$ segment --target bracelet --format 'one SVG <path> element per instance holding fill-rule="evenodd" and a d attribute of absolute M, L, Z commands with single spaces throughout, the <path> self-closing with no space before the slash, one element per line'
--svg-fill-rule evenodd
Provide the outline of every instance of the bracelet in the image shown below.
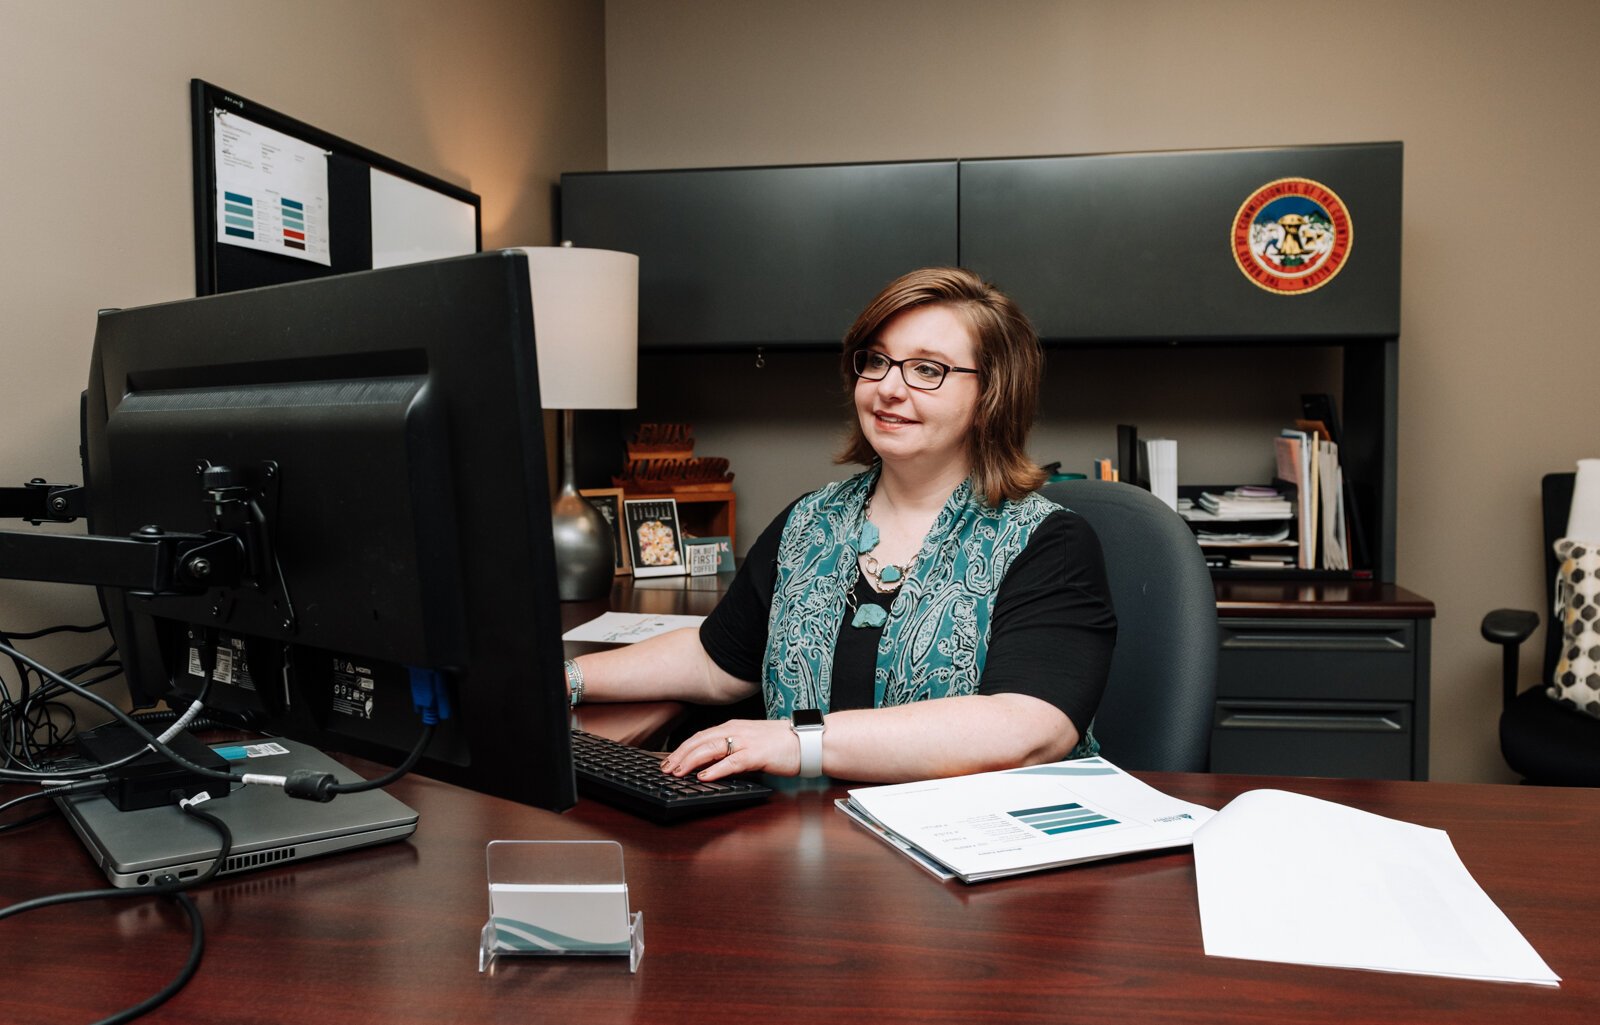
<path fill-rule="evenodd" d="M 584 680 L 582 670 L 573 659 L 564 660 L 563 666 L 569 691 L 570 705 L 575 707 L 583 700 Z"/>

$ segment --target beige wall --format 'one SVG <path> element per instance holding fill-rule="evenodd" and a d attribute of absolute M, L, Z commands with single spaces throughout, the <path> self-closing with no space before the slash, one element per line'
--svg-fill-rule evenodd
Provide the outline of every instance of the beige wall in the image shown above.
<path fill-rule="evenodd" d="M 1498 652 L 1476 636 L 1481 614 L 1500 605 L 1540 608 L 1537 476 L 1600 452 L 1594 410 L 1592 296 L 1600 261 L 1586 228 L 1600 152 L 1593 125 L 1600 98 L 1590 50 L 1600 35 L 1600 6 L 1589 2 L 1344 2 L 1304 5 L 1228 0 L 996 0 L 812 0 L 607 1 L 608 166 L 614 169 L 1038 154 L 1390 140 L 1406 143 L 1400 429 L 1399 582 L 1437 603 L 1433 666 L 1432 773 L 1436 779 L 1503 780 L 1495 739 Z M 809 397 L 831 386 L 825 362 L 784 356 L 784 375 L 757 374 L 748 356 L 712 358 L 714 388 L 677 373 L 648 410 L 700 419 L 701 451 L 734 459 L 747 536 L 806 485 L 831 473 L 824 455 L 838 414 Z M 1104 354 L 1056 358 L 1038 456 L 1076 460 L 1110 449 L 1110 426 L 1125 398 L 1144 430 L 1166 430 L 1179 439 L 1183 481 L 1199 483 L 1232 468 L 1227 452 L 1248 441 L 1224 416 L 1182 403 L 1165 425 L 1161 408 L 1183 388 L 1153 395 L 1137 384 L 1143 359 Z M 1269 427 L 1293 411 L 1265 410 L 1236 384 L 1254 365 L 1235 354 L 1221 371 L 1187 361 L 1167 365 L 1225 400 L 1250 404 L 1245 423 Z M 1274 368 L 1259 394 L 1292 396 L 1326 374 L 1314 359 L 1308 367 Z"/>
<path fill-rule="evenodd" d="M 552 242 L 553 187 L 561 170 L 601 164 L 605 160 L 603 14 L 601 0 L 476 0 L 447 4 L 421 0 L 138 0 L 0 0 L 0 196 L 4 196 L 5 243 L 0 254 L 0 485 L 17 486 L 32 476 L 79 482 L 77 398 L 85 384 L 96 308 L 144 304 L 194 295 L 188 80 L 199 77 L 481 194 L 485 247 Z M 13 631 L 99 618 L 89 589 L 0 581 L 0 629 Z M 49 661 L 60 666 L 98 649 L 97 638 L 34 646 Z M 13 682 L 9 662 L 0 659 L 0 675 Z"/>

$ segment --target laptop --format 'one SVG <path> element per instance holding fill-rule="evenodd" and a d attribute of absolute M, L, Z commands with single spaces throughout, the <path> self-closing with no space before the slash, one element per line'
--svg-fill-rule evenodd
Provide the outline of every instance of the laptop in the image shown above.
<path fill-rule="evenodd" d="M 225 822 L 233 834 L 233 844 L 220 875 L 238 873 L 405 838 L 415 831 L 418 814 L 382 789 L 341 795 L 326 803 L 290 798 L 278 786 L 236 786 L 229 797 L 207 801 L 202 808 Z M 209 869 L 220 850 L 220 836 L 214 828 L 171 805 L 123 813 L 102 793 L 66 794 L 55 799 L 79 837 L 115 888 L 150 887 L 163 874 L 191 880 Z M 282 776 L 301 769 L 333 773 L 341 783 L 359 782 L 361 777 L 314 748 L 282 737 L 258 741 L 212 745 L 234 767 L 254 773 Z"/>

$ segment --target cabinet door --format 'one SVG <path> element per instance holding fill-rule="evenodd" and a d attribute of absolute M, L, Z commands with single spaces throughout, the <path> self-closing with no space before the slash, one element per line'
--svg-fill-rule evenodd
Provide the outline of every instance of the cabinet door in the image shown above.
<path fill-rule="evenodd" d="M 940 162 L 567 174 L 561 177 L 562 238 L 578 246 L 630 251 L 640 257 L 640 347 L 694 349 L 771 345 L 836 346 L 865 303 L 887 282 L 910 269 L 956 262 L 956 163 Z"/>
<path fill-rule="evenodd" d="M 1395 143 L 1265 149 L 975 160 L 960 163 L 960 235 L 962 263 L 996 282 L 1019 302 L 1048 341 L 1105 341 L 1382 338 L 1399 334 L 1401 144 Z M 1283 178 L 1307 178 L 1333 191 L 1349 214 L 1349 250 L 1336 274 L 1315 290 L 1278 295 L 1256 284 L 1234 260 L 1233 227 L 1246 201 L 1261 187 Z"/>

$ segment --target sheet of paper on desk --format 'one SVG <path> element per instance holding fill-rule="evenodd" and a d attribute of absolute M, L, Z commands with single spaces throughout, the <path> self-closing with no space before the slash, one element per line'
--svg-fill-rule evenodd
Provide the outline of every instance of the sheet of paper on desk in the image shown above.
<path fill-rule="evenodd" d="M 1329 802 L 1276 790 L 1257 790 L 1238 797 L 1194 834 L 1194 851 L 1204 947 L 1208 955 L 1281 962 L 1550 985 L 1560 981 L 1471 876 L 1444 831 L 1390 819 Z"/>
<path fill-rule="evenodd" d="M 563 635 L 564 641 L 624 644 L 633 643 L 661 634 L 687 627 L 698 627 L 706 617 L 687 615 L 655 615 L 632 613 L 607 612 L 597 618 L 570 630 Z"/>

